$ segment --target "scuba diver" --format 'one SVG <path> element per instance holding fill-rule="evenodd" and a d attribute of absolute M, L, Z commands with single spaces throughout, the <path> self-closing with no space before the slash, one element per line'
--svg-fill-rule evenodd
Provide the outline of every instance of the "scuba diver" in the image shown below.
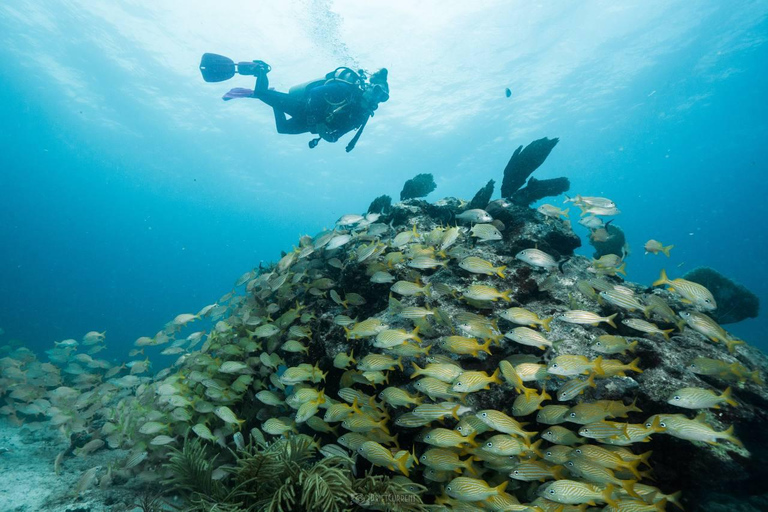
<path fill-rule="evenodd" d="M 226 101 L 237 98 L 257 98 L 273 108 L 277 132 L 283 134 L 295 134 L 310 133 L 319 135 L 308 143 L 310 148 L 316 147 L 320 139 L 335 143 L 343 135 L 353 130 L 358 130 L 345 149 L 348 153 L 355 147 L 369 118 L 373 116 L 379 104 L 389 99 L 389 89 L 387 81 L 388 70 L 383 68 L 368 77 L 363 70 L 355 71 L 347 67 L 339 67 L 322 78 L 294 86 L 286 93 L 270 89 L 267 75 L 272 68 L 263 61 L 241 62 L 236 63 L 227 57 L 205 52 L 201 60 L 200 69 L 205 82 L 220 82 L 233 77 L 235 73 L 256 77 L 255 89 L 233 88 L 222 97 Z"/>

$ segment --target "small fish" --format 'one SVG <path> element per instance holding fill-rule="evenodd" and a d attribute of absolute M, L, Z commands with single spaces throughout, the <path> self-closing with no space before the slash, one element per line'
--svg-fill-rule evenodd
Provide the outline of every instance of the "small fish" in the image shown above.
<path fill-rule="evenodd" d="M 170 436 L 164 435 L 158 435 L 153 438 L 149 443 L 150 445 L 157 446 L 164 446 L 169 444 L 175 441 L 175 438 Z"/>
<path fill-rule="evenodd" d="M 561 216 L 566 219 L 569 219 L 568 215 L 569 209 L 563 210 L 557 207 L 550 204 L 543 204 L 537 208 L 537 211 L 543 215 L 549 218 L 558 218 Z"/>
<path fill-rule="evenodd" d="M 613 416 L 607 409 L 600 404 L 596 403 L 583 402 L 570 408 L 565 416 L 565 420 L 582 425 L 587 425 L 590 423 L 595 423 Z"/>
<path fill-rule="evenodd" d="M 528 264 L 535 267 L 544 268 L 550 270 L 558 267 L 558 264 L 552 256 L 538 249 L 533 248 L 531 249 L 525 249 L 516 254 L 515 258 Z"/>
<path fill-rule="evenodd" d="M 388 371 L 394 369 L 395 365 L 399 367 L 402 372 L 403 369 L 402 358 L 395 359 L 388 355 L 372 353 L 365 356 L 357 365 L 357 369 L 361 371 Z"/>
<path fill-rule="evenodd" d="M 73 492 L 75 496 L 78 496 L 90 487 L 91 487 L 96 478 L 96 475 L 101 468 L 101 466 L 96 466 L 89 469 L 82 474 L 75 486 Z"/>
<path fill-rule="evenodd" d="M 537 413 L 537 422 L 548 425 L 556 425 L 565 422 L 570 409 L 567 405 L 546 405 Z"/>
<path fill-rule="evenodd" d="M 503 311 L 500 315 L 503 318 L 513 323 L 531 327 L 542 326 L 546 331 L 550 331 L 550 323 L 553 319 L 553 317 L 542 319 L 535 313 L 524 308 L 510 308 Z"/>
<path fill-rule="evenodd" d="M 589 237 L 592 242 L 596 242 L 601 243 L 606 242 L 614 237 L 610 233 L 607 228 L 608 224 L 604 226 L 598 227 L 590 232 Z"/>
<path fill-rule="evenodd" d="M 325 251 L 331 251 L 335 249 L 339 248 L 348 243 L 352 238 L 352 236 L 348 234 L 342 234 L 331 237 L 325 246 Z"/>
<path fill-rule="evenodd" d="M 395 277 L 387 272 L 383 271 L 377 271 L 371 276 L 370 281 L 374 283 L 380 284 L 391 283 L 395 281 Z"/>
<path fill-rule="evenodd" d="M 388 325 L 384 324 L 379 318 L 370 318 L 361 322 L 355 323 L 351 329 L 344 327 L 348 339 L 356 339 L 374 336 L 380 332 L 388 328 Z"/>
<path fill-rule="evenodd" d="M 356 452 L 374 465 L 385 467 L 391 471 L 398 470 L 406 476 L 410 475 L 407 465 L 410 455 L 407 451 L 398 457 L 394 457 L 389 449 L 374 441 L 366 441 L 357 448 Z"/>
<path fill-rule="evenodd" d="M 583 504 L 595 506 L 597 502 L 603 502 L 608 504 L 613 507 L 619 506 L 612 498 L 614 488 L 612 484 L 608 484 L 605 488 L 599 486 L 572 480 L 563 479 L 555 481 L 548 485 L 539 487 L 537 494 L 545 499 L 559 503 L 576 505 Z"/>
<path fill-rule="evenodd" d="M 505 88 L 505 95 L 507 98 L 511 97 L 512 93 L 510 89 L 511 88 Z"/>
<path fill-rule="evenodd" d="M 652 428 L 653 424 L 657 423 L 666 430 L 665 433 L 681 439 L 696 441 L 702 441 L 712 444 L 717 444 L 718 440 L 722 439 L 733 443 L 743 448 L 741 441 L 734 436 L 734 430 L 733 426 L 721 432 L 714 431 L 712 427 L 704 421 L 703 415 L 698 416 L 692 420 L 682 415 L 655 415 L 648 419 L 645 424 L 646 428 Z"/>
<path fill-rule="evenodd" d="M 541 403 L 545 400 L 549 400 L 552 398 L 546 392 L 546 390 L 542 390 L 540 395 L 538 394 L 527 395 L 523 394 L 517 396 L 512 405 L 512 414 L 515 416 L 526 416 L 542 408 Z"/>
<path fill-rule="evenodd" d="M 413 340 L 420 343 L 421 339 L 418 335 L 419 329 L 419 325 L 410 332 L 400 329 L 390 329 L 384 330 L 378 333 L 373 344 L 375 347 L 382 348 L 391 348 L 404 343 L 409 340 Z"/>
<path fill-rule="evenodd" d="M 593 350 L 602 354 L 610 355 L 613 354 L 624 354 L 628 351 L 633 352 L 638 344 L 638 341 L 628 342 L 626 338 L 622 336 L 606 335 L 600 335 L 597 339 L 590 347 Z"/>
<path fill-rule="evenodd" d="M 614 201 L 603 197 L 585 196 L 577 195 L 572 198 L 566 195 L 566 200 L 565 198 L 564 203 L 573 203 L 577 205 L 590 206 L 594 206 L 606 208 L 612 208 L 616 206 Z"/>
<path fill-rule="evenodd" d="M 691 409 L 714 408 L 719 408 L 719 404 L 724 403 L 734 406 L 739 405 L 731 397 L 731 388 L 729 387 L 720 395 L 710 390 L 693 387 L 687 387 L 676 390 L 667 400 L 668 404 Z"/>
<path fill-rule="evenodd" d="M 512 290 L 507 290 L 503 292 L 498 291 L 497 289 L 491 286 L 478 284 L 468 286 L 469 287 L 462 297 L 479 301 L 495 301 L 500 298 L 508 302 L 511 302 L 510 294 L 512 293 Z"/>
<path fill-rule="evenodd" d="M 479 242 L 502 240 L 503 237 L 500 231 L 492 224 L 488 224 L 480 223 L 481 224 L 476 224 L 471 228 L 470 232 L 472 236 L 478 238 Z"/>
<path fill-rule="evenodd" d="M 709 311 L 715 310 L 717 306 L 714 298 L 709 290 L 700 284 L 680 278 L 672 280 L 668 278 L 664 269 L 662 269 L 659 280 L 653 282 L 651 286 L 669 285 L 669 290 L 680 295 L 684 303 L 689 303 Z"/>
<path fill-rule="evenodd" d="M 522 363 L 514 367 L 515 370 L 523 382 L 537 382 L 545 380 L 549 378 L 546 365 L 538 363 Z"/>
<path fill-rule="evenodd" d="M 361 433 L 368 432 L 374 429 L 379 428 L 387 434 L 390 433 L 387 425 L 388 419 L 386 418 L 378 421 L 364 414 L 353 414 L 342 421 L 342 425 L 344 428 L 353 432 L 359 432 Z"/>
<path fill-rule="evenodd" d="M 599 375 L 605 375 L 602 365 L 603 358 L 600 356 L 594 360 L 591 360 L 585 356 L 579 355 L 564 354 L 554 358 L 549 364 L 547 368 L 547 372 L 553 375 L 557 375 L 563 377 L 571 377 L 595 372 Z"/>
<path fill-rule="evenodd" d="M 205 424 L 199 423 L 192 427 L 192 431 L 200 437 L 200 438 L 211 441 L 215 442 L 219 439 L 212 434 L 208 427 Z"/>
<path fill-rule="evenodd" d="M 290 431 L 296 431 L 296 428 L 293 422 L 290 418 L 268 418 L 262 426 L 262 430 L 271 435 L 282 435 Z"/>
<path fill-rule="evenodd" d="M 674 329 L 662 330 L 658 328 L 655 324 L 640 319 L 632 318 L 629 318 L 622 320 L 622 325 L 623 324 L 633 329 L 650 334 L 661 334 L 666 340 L 670 340 L 669 333 L 674 332 Z"/>
<path fill-rule="evenodd" d="M 551 479 L 561 478 L 561 467 L 557 466 L 552 466 L 545 462 L 541 461 L 520 461 L 509 474 L 510 478 L 517 480 L 529 482 L 540 481 L 545 481 Z"/>
<path fill-rule="evenodd" d="M 434 310 L 428 308 L 416 306 L 406 306 L 401 309 L 398 314 L 401 318 L 412 319 L 418 319 L 436 314 Z"/>
<path fill-rule="evenodd" d="M 564 445 L 553 445 L 546 448 L 543 452 L 543 459 L 553 464 L 557 464 L 561 465 L 567 462 L 572 456 L 574 448 Z"/>
<path fill-rule="evenodd" d="M 253 370 L 246 364 L 238 361 L 224 361 L 218 369 L 219 372 L 228 374 L 252 373 Z"/>
<path fill-rule="evenodd" d="M 688 368 L 694 373 L 700 375 L 721 375 L 729 373 L 732 368 L 732 364 L 725 361 L 702 357 L 697 357 L 689 364 Z"/>
<path fill-rule="evenodd" d="M 452 402 L 443 402 L 438 404 L 425 404 L 419 405 L 412 411 L 414 415 L 431 421 L 436 420 L 441 420 L 448 416 L 452 416 L 458 420 L 459 418 L 459 410 L 462 407 Z"/>
<path fill-rule="evenodd" d="M 342 215 L 340 219 L 336 221 L 336 226 L 352 226 L 363 220 L 365 218 L 361 215 L 359 215 L 352 213 L 346 215 Z"/>
<path fill-rule="evenodd" d="M 213 412 L 218 417 L 227 424 L 237 425 L 239 429 L 245 422 L 245 420 L 240 420 L 236 417 L 234 413 L 229 407 L 225 406 L 220 406 L 215 408 Z"/>
<path fill-rule="evenodd" d="M 453 227 L 446 229 L 443 233 L 439 243 L 439 248 L 441 251 L 445 251 L 455 243 L 461 233 L 458 227 Z"/>
<path fill-rule="evenodd" d="M 504 337 L 522 345 L 537 347 L 542 350 L 552 347 L 552 342 L 540 333 L 527 327 L 517 327 L 504 334 Z"/>
<path fill-rule="evenodd" d="M 407 296 L 417 296 L 421 294 L 429 297 L 431 285 L 422 286 L 418 283 L 414 283 L 409 281 L 401 281 L 396 282 L 391 288 L 391 291 L 400 295 Z"/>
<path fill-rule="evenodd" d="M 499 432 L 521 436 L 530 441 L 530 438 L 537 434 L 534 432 L 527 432 L 523 430 L 523 426 L 518 421 L 499 411 L 491 409 L 478 411 L 477 417 L 489 427 Z"/>
<path fill-rule="evenodd" d="M 414 384 L 414 387 L 431 398 L 435 399 L 439 398 L 443 399 L 456 398 L 460 398 L 464 395 L 452 391 L 450 383 L 443 382 L 433 377 L 426 377 L 421 379 Z"/>
<path fill-rule="evenodd" d="M 437 379 L 444 383 L 451 384 L 464 370 L 459 366 L 455 364 L 435 363 L 428 363 L 422 370 L 415 362 L 411 362 L 414 371 L 410 378 L 412 379 L 422 375 Z"/>
<path fill-rule="evenodd" d="M 651 314 L 654 313 L 666 321 L 681 326 L 681 321 L 663 298 L 654 294 L 646 296 L 647 305 L 644 310 L 644 316 L 649 319 Z"/>
<path fill-rule="evenodd" d="M 624 377 L 627 371 L 632 371 L 638 373 L 643 373 L 643 370 L 637 366 L 640 362 L 640 358 L 636 358 L 627 365 L 616 359 L 609 359 L 603 360 L 601 365 L 605 373 L 604 377 L 620 376 Z"/>
<path fill-rule="evenodd" d="M 291 353 L 303 353 L 308 354 L 310 348 L 295 340 L 288 340 L 282 344 L 281 347 L 282 350 Z"/>
<path fill-rule="evenodd" d="M 456 392 L 465 393 L 474 392 L 483 389 L 490 389 L 490 383 L 503 384 L 503 382 L 499 377 L 499 368 L 497 368 L 491 376 L 482 371 L 464 371 L 453 383 L 451 389 Z"/>
<path fill-rule="evenodd" d="M 618 208 L 614 207 L 608 207 L 591 206 L 587 207 L 580 207 L 582 210 L 581 216 L 591 215 L 598 216 L 615 216 L 620 214 L 621 212 Z"/>
<path fill-rule="evenodd" d="M 633 295 L 616 289 L 608 291 L 600 291 L 599 296 L 606 302 L 631 312 L 631 311 L 644 310 L 645 308 L 641 302 Z"/>
<path fill-rule="evenodd" d="M 445 336 L 441 345 L 446 350 L 454 354 L 463 355 L 470 355 L 477 358 L 480 352 L 484 352 L 491 356 L 491 348 L 490 350 L 491 341 L 489 340 L 482 344 L 477 342 L 477 339 L 463 336 Z"/>
<path fill-rule="evenodd" d="M 139 428 L 139 432 L 143 434 L 150 435 L 155 434 L 164 430 L 169 430 L 170 425 L 157 422 L 153 421 L 150 421 L 145 423 Z"/>
<path fill-rule="evenodd" d="M 670 250 L 674 248 L 674 245 L 663 246 L 662 243 L 653 239 L 649 239 L 645 244 L 645 254 L 651 253 L 655 255 L 660 252 L 664 254 L 665 256 L 670 257 Z"/>
<path fill-rule="evenodd" d="M 499 369 L 502 375 L 507 382 L 514 387 L 517 392 L 529 396 L 537 392 L 533 389 L 525 387 L 523 379 L 514 366 L 507 360 L 502 360 L 499 364 Z"/>
<path fill-rule="evenodd" d="M 557 396 L 558 401 L 568 401 L 574 398 L 583 392 L 588 387 L 597 387 L 594 378 L 595 374 L 591 373 L 587 379 L 570 379 L 558 389 Z"/>
<path fill-rule="evenodd" d="M 557 319 L 568 323 L 577 324 L 583 324 L 597 326 L 602 322 L 607 323 L 616 329 L 616 324 L 612 321 L 618 314 L 614 314 L 607 317 L 602 317 L 595 313 L 589 311 L 579 310 L 571 310 L 556 316 Z"/>
<path fill-rule="evenodd" d="M 176 327 L 182 327 L 191 322 L 200 318 L 196 315 L 192 314 L 180 314 L 175 317 L 172 324 Z"/>
<path fill-rule="evenodd" d="M 449 262 L 438 260 L 431 256 L 427 255 L 421 255 L 413 258 L 407 262 L 407 266 L 412 268 L 421 269 L 433 269 L 441 266 L 446 267 Z"/>
<path fill-rule="evenodd" d="M 586 438 L 598 440 L 615 439 L 629 439 L 628 430 L 628 423 L 623 423 L 611 422 L 604 420 L 594 422 L 584 425 L 578 431 L 579 435 Z"/>
<path fill-rule="evenodd" d="M 505 266 L 494 267 L 490 262 L 475 256 L 468 256 L 459 262 L 459 267 L 472 273 L 487 275 L 497 275 L 502 278 L 505 278 L 504 271 L 507 267 Z"/>
<path fill-rule="evenodd" d="M 379 396 L 384 402 L 393 407 L 410 407 L 414 405 L 421 405 L 423 401 L 423 396 L 415 396 L 402 389 L 395 387 L 388 387 L 379 393 Z"/>
<path fill-rule="evenodd" d="M 271 391 L 267 390 L 262 390 L 255 394 L 255 398 L 261 402 L 267 405 L 276 406 L 280 406 L 285 404 L 284 399 L 280 398 L 277 394 Z"/>
<path fill-rule="evenodd" d="M 601 228 L 603 225 L 603 221 L 598 217 L 593 215 L 589 215 L 579 220 L 579 224 L 593 230 Z"/>
<path fill-rule="evenodd" d="M 467 222 L 474 223 L 489 223 L 493 221 L 493 218 L 485 210 L 479 209 L 470 209 L 472 210 L 467 210 L 456 216 L 456 218 Z"/>
<path fill-rule="evenodd" d="M 450 481 L 445 488 L 445 492 L 450 496 L 462 502 L 476 502 L 485 500 L 493 496 L 498 495 L 503 493 L 509 482 L 505 481 L 496 487 L 491 487 L 483 480 L 465 477 L 457 477 Z"/>
<path fill-rule="evenodd" d="M 637 466 L 643 461 L 640 458 L 633 461 L 625 461 L 619 454 L 598 445 L 585 444 L 572 450 L 571 457 L 582 457 L 605 468 L 616 470 L 624 468 L 629 470 L 640 480 L 640 475 L 637 470 Z"/>
<path fill-rule="evenodd" d="M 433 448 L 428 450 L 419 458 L 419 462 L 426 466 L 437 470 L 450 471 L 461 473 L 461 469 L 463 468 L 472 473 L 475 473 L 472 463 L 472 455 L 464 460 L 460 460 L 459 455 L 455 452 L 441 448 Z"/>
<path fill-rule="evenodd" d="M 261 338 L 265 338 L 273 336 L 280 332 L 280 328 L 272 324 L 266 324 L 256 328 L 254 331 L 249 331 L 250 337 Z"/>
<path fill-rule="evenodd" d="M 724 329 L 711 318 L 704 314 L 693 311 L 683 311 L 678 314 L 688 326 L 715 342 L 722 342 L 727 343 L 731 338 Z"/>
<path fill-rule="evenodd" d="M 540 434 L 542 438 L 550 442 L 555 444 L 571 446 L 577 444 L 587 441 L 575 433 L 564 427 L 557 425 L 550 427 Z"/>

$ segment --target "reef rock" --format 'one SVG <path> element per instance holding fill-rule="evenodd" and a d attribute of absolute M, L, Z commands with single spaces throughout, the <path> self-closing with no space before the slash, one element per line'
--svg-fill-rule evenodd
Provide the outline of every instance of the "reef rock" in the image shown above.
<path fill-rule="evenodd" d="M 422 173 L 407 181 L 406 182 L 400 194 L 400 201 L 404 200 L 424 197 L 436 189 L 436 185 L 434 181 L 432 173 Z"/>
<path fill-rule="evenodd" d="M 607 275 L 596 277 L 592 260 L 572 253 L 581 243 L 566 221 L 548 218 L 529 207 L 497 200 L 486 206 L 494 219 L 480 225 L 463 221 L 464 203 L 453 197 L 432 203 L 413 198 L 394 205 L 373 223 L 361 216 L 341 229 L 301 237 L 296 248 L 268 268 L 249 271 L 236 282 L 237 289 L 195 315 L 181 314 L 153 338 L 140 337 L 136 346 L 165 345 L 168 355 L 184 352 L 173 365 L 150 377 L 124 365 L 99 369 L 97 384 L 57 370 L 51 382 L 33 354 L 12 350 L 0 362 L 4 387 L 14 386 L 0 412 L 29 423 L 47 414 L 26 399 L 46 396 L 73 414 L 56 414 L 57 428 L 103 434 L 110 449 L 121 450 L 118 473 L 133 480 L 161 478 L 190 510 L 348 510 L 353 496 L 409 496 L 408 510 L 423 511 L 438 499 L 453 474 L 428 471 L 435 446 L 426 443 L 426 429 L 484 425 L 481 411 L 494 410 L 512 417 L 475 440 L 482 447 L 490 437 L 525 421 L 525 431 L 516 438 L 521 451 L 545 453 L 540 468 L 553 470 L 546 456 L 553 443 L 551 423 L 539 418 L 537 406 L 586 404 L 612 411 L 619 430 L 600 441 L 620 445 L 649 461 L 641 467 L 642 484 L 656 486 L 666 495 L 682 491 L 680 503 L 692 512 L 730 500 L 760 504 L 768 472 L 768 445 L 764 440 L 768 411 L 768 392 L 764 385 L 768 358 L 755 347 L 715 342 L 678 322 L 676 314 L 690 309 L 672 291 L 642 287 Z M 507 492 L 529 504 L 547 483 L 516 480 L 511 474 L 529 456 L 496 458 L 463 445 L 461 463 L 494 487 L 508 481 Z M 657 414 L 677 414 L 703 422 L 722 438 L 712 444 L 673 437 L 666 423 L 651 420 Z M 693 411 L 668 403 L 677 389 L 698 387 L 731 397 L 737 404 Z M 535 314 L 539 344 L 512 341 L 521 319 L 507 309 L 514 305 Z M 417 375 L 432 361 L 461 367 L 443 383 L 426 383 Z M 598 336 L 624 336 L 631 346 L 625 353 L 596 352 Z M 70 340 L 53 351 L 57 365 L 71 370 L 80 353 L 67 348 Z M 588 437 L 570 417 L 561 420 L 576 444 L 599 442 Z M 553 360 L 568 355 L 583 367 L 563 376 Z M 212 328 L 185 336 L 180 332 L 188 323 L 211 321 Z M 705 373 L 690 363 L 701 357 L 713 359 L 719 370 Z M 571 398 L 557 394 L 580 380 L 585 389 Z M 596 290 L 617 292 L 622 309 L 597 294 Z M 599 315 L 576 324 L 566 314 Z M 645 311 L 642 306 L 662 300 L 668 307 Z M 654 322 L 661 331 L 650 334 L 640 321 Z M 527 378 L 522 382 L 509 371 L 517 366 Z M 75 405 L 96 398 L 93 405 L 81 411 Z M 537 364 L 532 372 L 516 365 L 524 362 Z M 629 444 L 629 425 L 640 438 Z M 521 409 L 528 396 L 540 401 Z"/>
<path fill-rule="evenodd" d="M 570 188 L 570 183 L 569 179 L 565 177 L 541 180 L 531 177 L 525 187 L 513 193 L 510 199 L 515 203 L 526 206 L 546 197 L 553 197 L 566 193 Z"/>
<path fill-rule="evenodd" d="M 546 159 L 556 144 L 559 142 L 559 138 L 548 139 L 547 137 L 534 141 L 524 148 L 521 144 L 513 154 L 504 170 L 504 175 L 501 188 L 501 193 L 502 197 L 509 198 L 515 192 L 523 186 L 528 178 Z"/>
<path fill-rule="evenodd" d="M 495 184 L 494 180 L 490 180 L 485 186 L 478 191 L 468 205 L 468 209 L 483 209 L 487 206 L 490 201 L 493 194 Z"/>
<path fill-rule="evenodd" d="M 607 240 L 598 240 L 591 236 L 590 237 L 590 243 L 595 249 L 593 257 L 597 259 L 608 254 L 612 254 L 623 257 L 625 252 L 626 244 L 626 240 L 624 232 L 619 227 L 610 223 L 601 228 L 606 230 L 608 235 Z"/>
<path fill-rule="evenodd" d="M 700 267 L 687 272 L 682 278 L 704 285 L 713 294 L 715 301 L 720 307 L 709 315 L 721 324 L 735 323 L 748 318 L 754 318 L 758 316 L 759 308 L 759 300 L 757 296 L 745 287 L 724 276 L 712 268 Z"/>
<path fill-rule="evenodd" d="M 392 203 L 392 198 L 388 195 L 381 195 L 372 201 L 366 213 L 382 214 L 390 212 Z"/>

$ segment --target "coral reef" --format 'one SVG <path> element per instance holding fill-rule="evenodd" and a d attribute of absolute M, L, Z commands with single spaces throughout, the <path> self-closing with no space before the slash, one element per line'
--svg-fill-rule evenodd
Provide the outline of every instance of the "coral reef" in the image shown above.
<path fill-rule="evenodd" d="M 597 259 L 603 256 L 610 254 L 616 255 L 621 257 L 625 256 L 626 240 L 623 230 L 612 223 L 610 223 L 601 228 L 607 231 L 607 238 L 603 239 L 596 238 L 595 236 L 590 236 L 590 243 L 595 249 L 593 257 Z"/>
<path fill-rule="evenodd" d="M 493 194 L 495 184 L 495 180 L 490 180 L 485 186 L 478 191 L 470 202 L 469 201 L 468 209 L 484 209 L 489 203 Z"/>
<path fill-rule="evenodd" d="M 713 269 L 706 267 L 700 267 L 690 271 L 683 276 L 684 279 L 701 284 L 711 291 L 717 303 L 723 306 L 710 315 L 720 324 L 726 324 L 735 323 L 748 318 L 754 318 L 758 316 L 759 308 L 759 300 L 757 296 L 741 284 L 736 283 Z"/>
<path fill-rule="evenodd" d="M 566 192 L 570 189 L 570 182 L 568 178 L 564 177 L 541 180 L 531 177 L 528 181 L 525 187 L 514 192 L 510 198 L 514 203 L 527 206 L 546 197 L 552 197 L 560 195 Z"/>
<path fill-rule="evenodd" d="M 502 197 L 509 198 L 519 189 L 523 186 L 528 178 L 546 159 L 554 147 L 559 142 L 559 138 L 550 139 L 545 137 L 534 141 L 524 148 L 521 144 L 513 154 L 504 170 L 501 191 Z"/>
<path fill-rule="evenodd" d="M 388 195 L 381 195 L 372 201 L 368 208 L 367 213 L 380 214 L 386 214 L 390 212 L 392 203 L 392 198 Z"/>
<path fill-rule="evenodd" d="M 406 182 L 400 194 L 400 201 L 404 200 L 424 197 L 435 190 L 436 186 L 432 173 L 422 173 L 407 181 Z"/>
<path fill-rule="evenodd" d="M 119 367 L 77 351 L 77 340 L 60 341 L 44 365 L 22 346 L 2 349 L 2 414 L 29 425 L 45 420 L 66 436 L 54 468 L 66 471 L 74 459 L 114 453 L 115 463 L 82 465 L 76 500 L 88 495 L 96 480 L 101 491 L 131 480 L 158 486 L 179 497 L 185 510 L 253 511 L 468 510 L 481 500 L 487 510 L 512 510 L 519 502 L 555 511 L 558 504 L 543 499 L 552 483 L 566 479 L 600 488 L 596 503 L 620 502 L 646 508 L 666 498 L 691 510 L 714 510 L 728 498 L 760 504 L 768 468 L 763 426 L 768 419 L 768 391 L 763 384 L 768 358 L 752 346 L 736 343 L 715 323 L 682 323 L 680 313 L 703 317 L 674 291 L 644 287 L 615 277 L 618 258 L 590 259 L 573 254 L 581 242 L 566 222 L 517 203 L 498 200 L 487 205 L 488 222 L 471 222 L 461 199 L 447 198 L 433 203 L 413 198 L 369 214 L 344 216 L 339 228 L 304 237 L 276 263 L 247 272 L 236 281 L 236 289 L 195 314 L 179 314 L 161 332 L 136 340 L 137 350 L 160 348 L 178 360 L 151 377 L 144 356 Z M 711 403 L 687 408 L 675 404 L 674 393 L 695 387 Z M 607 453 L 613 468 L 597 470 L 576 451 L 576 446 Z M 101 346 L 104 333 L 87 333 L 81 346 Z M 457 477 L 473 478 L 470 491 L 462 491 Z M 696 436 L 677 429 L 680 423 L 695 429 Z M 631 494 L 641 495 L 647 504 L 634 503 Z M 618 344 L 615 350 L 598 343 Z"/>

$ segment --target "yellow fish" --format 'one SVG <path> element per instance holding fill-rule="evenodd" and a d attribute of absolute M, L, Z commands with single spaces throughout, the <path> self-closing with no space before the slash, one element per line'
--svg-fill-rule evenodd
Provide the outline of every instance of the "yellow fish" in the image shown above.
<path fill-rule="evenodd" d="M 739 405 L 731 397 L 731 388 L 729 387 L 720 395 L 710 390 L 701 388 L 691 387 L 687 387 L 676 390 L 668 399 L 667 403 L 673 405 L 690 409 L 715 408 L 720 408 L 718 404 L 725 403 L 734 406 Z"/>
<path fill-rule="evenodd" d="M 670 257 L 670 250 L 674 248 L 674 245 L 663 246 L 662 243 L 653 239 L 649 239 L 644 246 L 645 254 L 651 253 L 655 255 L 660 252 L 664 254 L 665 256 Z"/>
<path fill-rule="evenodd" d="M 394 457 L 389 449 L 374 441 L 366 441 L 357 448 L 357 453 L 374 465 L 385 467 L 392 471 L 396 468 L 406 476 L 410 475 L 407 465 L 410 456 L 409 452 L 405 452 L 397 458 Z"/>
<path fill-rule="evenodd" d="M 707 288 L 700 284 L 680 278 L 672 280 L 669 279 L 664 269 L 662 269 L 659 279 L 653 282 L 652 286 L 666 285 L 670 286 L 669 290 L 681 296 L 684 303 L 690 303 L 709 311 L 717 309 L 717 305 L 713 296 Z"/>
<path fill-rule="evenodd" d="M 472 478 L 462 477 L 457 477 L 450 481 L 446 487 L 446 493 L 450 496 L 462 502 L 474 502 L 486 500 L 489 497 L 503 493 L 509 482 L 506 481 L 496 487 L 489 486 L 485 481 Z"/>
<path fill-rule="evenodd" d="M 452 386 L 453 391 L 464 393 L 473 392 L 483 389 L 490 389 L 490 383 L 503 384 L 503 382 L 499 377 L 499 369 L 498 367 L 490 377 L 487 373 L 480 371 L 465 371 L 455 380 Z"/>

